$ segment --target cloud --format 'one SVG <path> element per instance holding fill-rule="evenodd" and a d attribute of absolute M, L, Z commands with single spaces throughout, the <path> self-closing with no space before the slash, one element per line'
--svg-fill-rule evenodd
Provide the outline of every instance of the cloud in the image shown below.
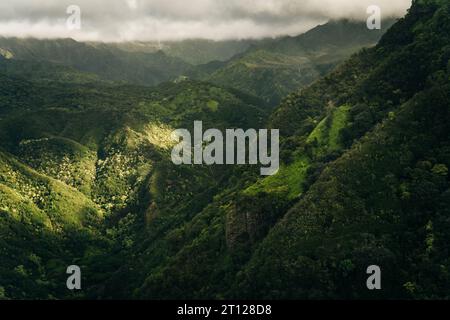
<path fill-rule="evenodd" d="M 348 18 L 363 20 L 367 18 L 366 8 L 371 5 L 378 5 L 381 9 L 384 17 L 403 16 L 411 4 L 411 0 L 47 0 L 43 1 L 27 0 L 5 0 L 0 2 L 0 36 L 36 37 L 41 38 L 70 37 L 79 40 L 112 41 L 149 40 L 174 40 L 190 38 L 203 38 L 219 40 L 226 39 L 271 37 L 281 35 L 294 35 L 305 31 L 316 25 L 332 19 Z M 66 10 L 69 5 L 78 5 L 81 10 L 81 30 L 69 30 L 66 26 L 67 15 Z"/>

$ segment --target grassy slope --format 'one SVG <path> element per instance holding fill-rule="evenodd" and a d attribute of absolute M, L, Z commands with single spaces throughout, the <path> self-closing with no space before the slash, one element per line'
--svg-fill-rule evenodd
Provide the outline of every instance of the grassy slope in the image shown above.
<path fill-rule="evenodd" d="M 254 195 L 261 192 L 278 194 L 282 195 L 286 193 L 289 200 L 295 199 L 301 195 L 303 191 L 303 187 L 309 166 L 312 161 L 307 155 L 298 156 L 292 163 L 282 165 L 278 174 L 261 180 L 244 191 L 245 194 Z M 308 137 L 307 143 L 315 143 L 315 149 L 314 153 L 324 155 L 334 151 L 338 151 L 343 148 L 339 134 L 341 129 L 346 127 L 347 123 L 347 114 L 350 108 L 349 106 L 341 106 L 333 111 L 317 125 Z"/>
<path fill-rule="evenodd" d="M 308 137 L 307 143 L 315 143 L 318 149 L 317 152 L 320 153 L 325 154 L 329 152 L 336 151 L 343 147 L 340 142 L 340 138 L 339 133 L 342 128 L 346 127 L 348 119 L 348 113 L 351 107 L 347 105 L 345 105 L 331 111 L 329 116 L 323 119 L 311 133 Z"/>
<path fill-rule="evenodd" d="M 19 199 L 24 199 L 32 202 L 42 210 L 47 213 L 47 217 L 53 223 L 52 227 L 57 229 L 69 225 L 81 226 L 90 218 L 94 219 L 102 217 L 96 205 L 86 197 L 75 189 L 64 184 L 59 181 L 38 173 L 32 169 L 21 163 L 10 154 L 0 153 L 0 158 L 2 171 L 1 180 L 2 185 L 10 190 L 14 190 L 16 195 L 20 195 Z"/>
<path fill-rule="evenodd" d="M 366 90 L 365 80 L 354 88 L 355 96 L 346 99 L 355 103 L 355 98 L 378 103 L 385 119 L 334 163 L 330 163 L 303 197 L 271 231 L 237 279 L 233 294 L 254 298 L 402 298 L 448 297 L 448 282 L 439 282 L 448 270 L 448 259 L 444 247 L 449 235 L 440 226 L 449 218 L 446 206 L 449 186 L 448 175 L 448 151 L 449 81 L 448 59 L 436 59 L 447 51 L 449 22 L 448 17 L 449 7 L 446 3 L 439 9 L 433 5 L 421 6 L 416 4 L 407 17 L 396 25 L 383 39 L 377 48 L 378 56 L 377 63 L 367 81 L 379 88 L 388 87 L 389 91 Z M 380 265 L 383 270 L 383 292 L 370 292 L 365 288 L 366 267 L 372 264 Z M 361 124 L 355 124 L 360 119 L 366 119 L 360 109 L 353 103 L 349 126 L 357 131 Z M 404 99 L 398 99 L 395 111 L 385 110 L 393 91 L 400 86 Z M 425 72 L 413 72 L 415 65 L 407 62 L 418 59 L 429 62 Z M 326 139 L 323 122 L 313 136 L 319 140 Z M 434 45 L 421 50 L 424 40 L 433 37 Z M 401 59 L 405 68 L 397 68 Z M 385 70 L 391 70 L 387 76 Z"/>

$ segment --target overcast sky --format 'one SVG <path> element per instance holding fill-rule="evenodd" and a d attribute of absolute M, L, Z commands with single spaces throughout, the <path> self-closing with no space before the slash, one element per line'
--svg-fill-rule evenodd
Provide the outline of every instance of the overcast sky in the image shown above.
<path fill-rule="evenodd" d="M 377 5 L 381 8 L 383 17 L 404 15 L 411 4 L 411 0 L 0 0 L 0 36 L 16 36 L 21 37 L 30 36 L 42 38 L 71 37 L 77 40 L 118 41 L 143 40 L 174 40 L 190 38 L 225 39 L 236 39 L 298 34 L 328 20 L 342 18 L 367 19 L 366 8 L 371 5 Z M 68 15 L 66 11 L 69 5 L 78 5 L 81 10 L 81 30 L 69 30 L 66 25 Z"/>

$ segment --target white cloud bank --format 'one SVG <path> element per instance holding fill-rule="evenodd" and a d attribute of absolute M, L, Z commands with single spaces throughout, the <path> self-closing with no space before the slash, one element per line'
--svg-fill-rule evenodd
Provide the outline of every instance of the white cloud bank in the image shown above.
<path fill-rule="evenodd" d="M 218 40 L 269 37 L 281 35 L 294 35 L 305 31 L 318 24 L 331 19 L 349 18 L 362 20 L 367 18 L 366 8 L 371 5 L 378 5 L 381 9 L 384 17 L 402 17 L 411 4 L 411 0 L 44 0 L 1 0 L 0 5 L 0 36 L 35 37 L 42 38 L 69 37 L 79 40 L 111 41 L 152 40 L 175 40 L 191 38 L 202 38 Z M 67 15 L 66 10 L 69 5 L 78 5 L 81 9 L 81 30 L 69 30 L 66 26 Z"/>

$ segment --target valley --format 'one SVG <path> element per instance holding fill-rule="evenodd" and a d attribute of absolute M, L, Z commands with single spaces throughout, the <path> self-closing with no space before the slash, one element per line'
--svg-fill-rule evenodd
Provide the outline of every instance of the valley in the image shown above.
<path fill-rule="evenodd" d="M 388 20 L 381 31 L 368 31 L 364 22 L 344 20 L 331 21 L 298 36 L 269 39 L 215 42 L 195 40 L 157 45 L 143 42 L 115 43 L 79 42 L 69 39 L 0 38 L 0 299 L 448 299 L 450 264 L 448 254 L 450 203 L 450 134 L 449 130 L 450 72 L 450 5 L 440 0 L 416 0 L 404 18 Z M 275 175 L 261 176 L 260 165 L 220 165 L 220 161 L 174 164 L 172 132 L 181 128 L 192 134 L 198 121 L 221 132 L 266 128 L 265 133 L 279 129 L 279 170 Z M 383 266 L 383 290 L 368 291 L 365 286 L 367 265 Z M 77 264 L 82 269 L 82 290 L 66 290 L 66 267 Z M 204 138 L 202 129 L 197 139 Z"/>

